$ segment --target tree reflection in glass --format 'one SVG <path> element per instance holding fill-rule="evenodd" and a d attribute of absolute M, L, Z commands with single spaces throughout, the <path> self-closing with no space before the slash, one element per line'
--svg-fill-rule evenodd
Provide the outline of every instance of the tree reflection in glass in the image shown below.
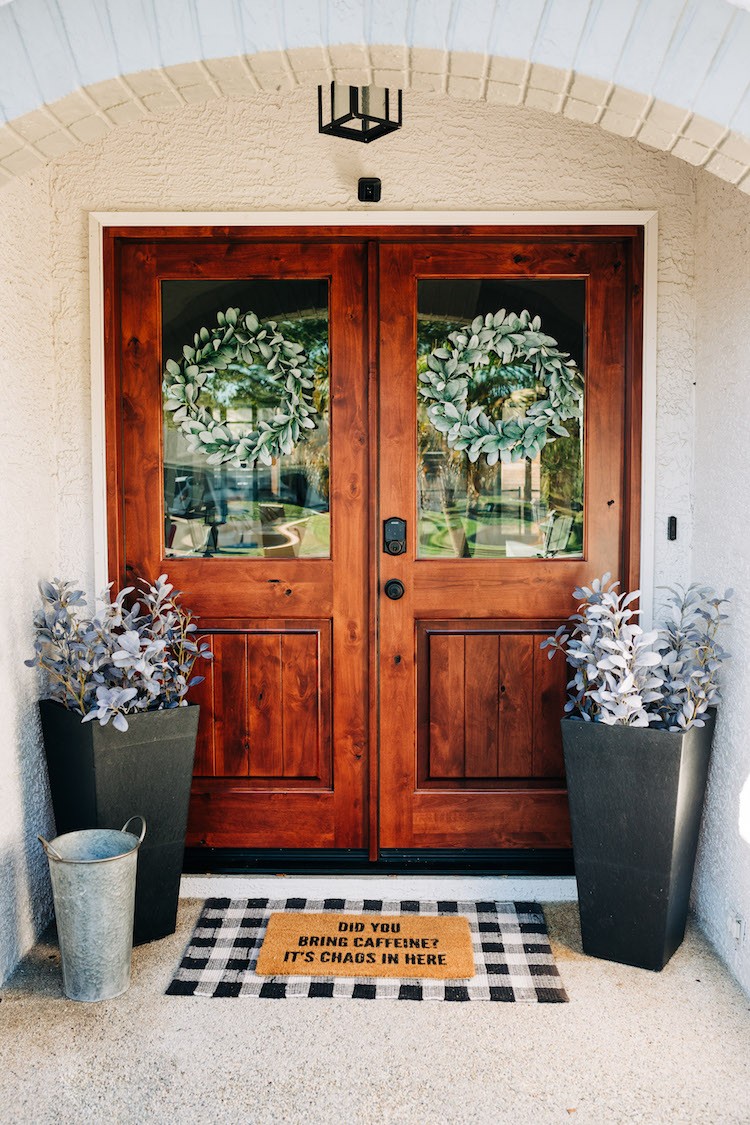
<path fill-rule="evenodd" d="M 547 444 L 536 457 L 488 465 L 484 455 L 472 463 L 464 450 L 451 450 L 444 435 L 433 426 L 427 414 L 428 403 L 418 394 L 417 424 L 418 458 L 418 555 L 422 558 L 532 558 L 581 557 L 583 550 L 583 425 L 576 419 L 564 422 L 569 435 Z M 504 309 L 541 315 L 543 331 L 554 337 L 583 369 L 585 289 L 584 281 L 493 281 L 444 279 L 419 282 L 417 329 L 417 377 L 427 369 L 427 357 L 434 348 L 444 346 L 449 333 L 463 328 L 477 316 Z M 524 364 L 506 365 L 492 362 L 477 371 L 469 390 L 469 406 L 478 406 L 494 420 L 520 418 L 545 394 Z"/>
<path fill-rule="evenodd" d="M 184 344 L 192 345 L 195 331 L 216 326 L 217 312 L 232 307 L 255 312 L 262 322 L 275 321 L 284 338 L 304 348 L 314 380 L 313 399 L 315 429 L 305 430 L 291 452 L 274 458 L 270 466 L 258 462 L 240 467 L 210 463 L 204 452 L 191 452 L 185 435 L 175 422 L 172 411 L 164 410 L 165 553 L 167 557 L 328 557 L 330 553 L 329 479 L 329 345 L 326 281 L 261 280 L 229 282 L 163 281 L 163 360 L 181 358 Z M 234 437 L 256 430 L 259 422 L 270 421 L 279 411 L 278 383 L 263 365 L 249 362 L 210 374 L 200 390 L 200 404 Z"/>

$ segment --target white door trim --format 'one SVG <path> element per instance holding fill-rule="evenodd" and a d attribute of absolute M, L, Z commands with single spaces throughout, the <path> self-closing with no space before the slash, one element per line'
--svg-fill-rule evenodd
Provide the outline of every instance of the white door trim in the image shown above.
<path fill-rule="evenodd" d="M 642 445 L 640 586 L 642 591 L 643 624 L 649 626 L 653 610 L 654 582 L 656 457 L 656 315 L 658 251 L 658 213 L 654 211 L 473 211 L 219 212 L 91 212 L 89 218 L 89 258 L 90 280 L 92 451 L 95 591 L 103 589 L 108 580 L 106 484 L 104 345 L 103 234 L 106 227 L 184 226 L 256 227 L 367 226 L 375 228 L 386 226 L 541 226 L 552 228 L 570 226 L 641 226 L 644 231 L 644 325 L 642 391 Z"/>

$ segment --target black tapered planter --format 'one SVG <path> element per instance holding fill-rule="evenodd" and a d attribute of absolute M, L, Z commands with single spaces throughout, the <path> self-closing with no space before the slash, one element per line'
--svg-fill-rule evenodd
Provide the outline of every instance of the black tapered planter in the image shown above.
<path fill-rule="evenodd" d="M 657 971 L 663 968 L 684 938 L 716 713 L 710 712 L 703 727 L 694 727 L 684 733 L 565 720 L 561 720 L 584 953 L 593 956 Z"/>
<path fill-rule="evenodd" d="M 57 834 L 88 828 L 121 828 L 128 818 L 137 814 L 145 816 L 148 829 L 138 859 L 134 931 L 134 942 L 143 943 L 164 937 L 175 930 L 199 712 L 198 705 L 128 715 L 128 730 L 122 732 L 94 721 L 82 724 L 80 716 L 52 700 L 41 700 L 40 710 Z"/>

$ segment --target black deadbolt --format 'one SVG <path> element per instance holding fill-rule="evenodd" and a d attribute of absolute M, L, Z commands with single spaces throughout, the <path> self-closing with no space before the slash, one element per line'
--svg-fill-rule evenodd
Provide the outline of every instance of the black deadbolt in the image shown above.
<path fill-rule="evenodd" d="M 406 553 L 406 521 L 397 517 L 392 517 L 385 520 L 383 524 L 383 551 L 391 555 L 398 555 Z"/>
<path fill-rule="evenodd" d="M 384 591 L 387 597 L 392 600 L 398 600 L 403 597 L 405 590 L 403 583 L 399 580 L 395 579 L 391 579 L 386 582 L 384 587 Z"/>

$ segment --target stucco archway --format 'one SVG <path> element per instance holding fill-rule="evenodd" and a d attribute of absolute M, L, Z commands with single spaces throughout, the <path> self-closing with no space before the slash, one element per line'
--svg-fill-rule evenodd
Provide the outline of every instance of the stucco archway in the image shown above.
<path fill-rule="evenodd" d="M 58 156 L 150 114 L 220 97 L 242 97 L 331 81 L 389 84 L 416 91 L 539 109 L 591 124 L 672 154 L 750 192 L 750 93 L 745 66 L 750 43 L 750 13 L 731 0 L 692 0 L 680 10 L 657 0 L 583 0 L 573 5 L 565 0 L 495 3 L 491 0 L 467 0 L 451 4 L 359 2 L 346 5 L 289 0 L 262 12 L 244 0 L 176 0 L 168 5 L 88 3 L 84 0 L 64 0 L 40 22 L 35 0 L 7 0 L 0 8 L 0 42 L 4 43 L 0 109 L 0 185 L 36 169 Z"/>

